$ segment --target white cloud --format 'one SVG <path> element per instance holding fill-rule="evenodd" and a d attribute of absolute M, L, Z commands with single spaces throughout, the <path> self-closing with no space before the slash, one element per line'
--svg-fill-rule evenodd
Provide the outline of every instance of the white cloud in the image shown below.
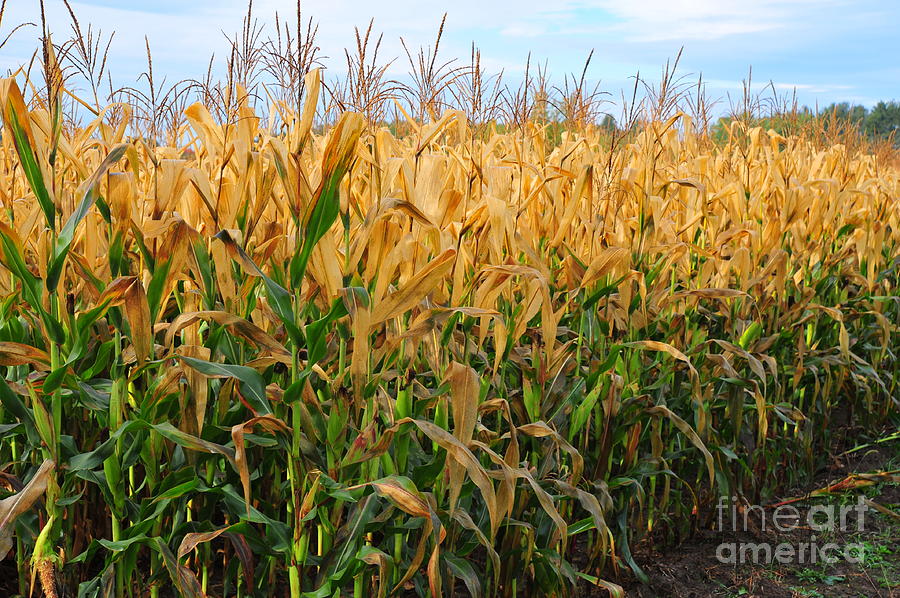
<path fill-rule="evenodd" d="M 500 31 L 500 35 L 511 37 L 523 37 L 530 38 L 542 36 L 547 33 L 545 28 L 535 23 L 523 22 L 514 22 L 503 27 Z"/>
<path fill-rule="evenodd" d="M 161 74 L 166 74 L 166 67 L 180 63 L 187 66 L 204 65 L 212 52 L 225 46 L 222 30 L 230 31 L 240 25 L 240 17 L 236 21 L 229 12 L 200 3 L 194 8 L 194 12 L 185 17 L 165 13 L 118 6 L 102 6 L 88 2 L 71 2 L 72 6 L 85 34 L 89 24 L 103 32 L 104 40 L 110 33 L 116 32 L 110 51 L 110 65 L 113 70 L 126 67 L 130 75 L 135 76 L 146 67 L 145 35 L 149 38 L 155 68 L 159 65 Z M 46 7 L 48 26 L 55 42 L 60 43 L 71 35 L 71 19 L 61 0 L 48 0 Z M 40 29 L 30 28 L 19 32 L 5 50 L 20 57 L 37 49 Z M 40 14 L 37 6 L 17 2 L 8 7 L 4 20 L 8 23 L 39 22 Z"/>
<path fill-rule="evenodd" d="M 840 91 L 851 90 L 855 88 L 853 86 L 841 84 L 820 84 L 798 83 L 793 83 L 773 82 L 772 84 L 777 90 L 786 91 L 804 91 L 814 93 L 828 93 Z"/>
<path fill-rule="evenodd" d="M 832 0 L 758 0 L 754 2 L 734 0 L 647 0 L 624 2 L 617 0 L 598 0 L 589 4 L 602 8 L 621 20 L 618 29 L 623 32 L 628 40 L 642 42 L 700 40 L 715 40 L 737 35 L 744 35 L 775 30 L 796 24 L 808 9 L 835 2 Z"/>

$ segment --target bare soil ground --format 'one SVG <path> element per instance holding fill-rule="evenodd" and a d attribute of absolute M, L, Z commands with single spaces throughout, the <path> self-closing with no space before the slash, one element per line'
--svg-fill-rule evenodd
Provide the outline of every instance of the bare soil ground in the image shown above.
<path fill-rule="evenodd" d="M 662 549 L 647 543 L 636 548 L 635 559 L 651 580 L 645 585 L 632 578 L 618 579 L 628 598 L 703 598 L 707 597 L 744 598 L 900 598 L 900 477 L 896 472 L 900 467 L 900 442 L 896 440 L 832 458 L 830 466 L 818 473 L 809 487 L 789 489 L 783 499 L 803 497 L 816 490 L 850 479 L 849 488 L 838 488 L 826 496 L 813 496 L 791 503 L 799 518 L 797 527 L 778 532 L 771 519 L 774 507 L 765 508 L 767 521 L 764 527 L 758 510 L 748 514 L 749 525 L 743 525 L 743 515 L 739 514 L 736 526 L 729 521 L 729 509 L 724 510 L 722 528 L 716 520 L 713 530 L 702 531 L 680 545 Z M 786 544 L 796 551 L 791 558 L 754 561 L 752 547 L 745 554 L 745 563 L 724 563 L 716 556 L 729 557 L 729 550 L 719 548 L 722 543 L 734 543 L 739 551 L 741 546 L 768 544 L 774 550 L 780 544 Z M 837 563 L 811 562 L 807 548 L 800 563 L 799 544 L 814 542 L 820 549 L 830 542 L 837 546 Z M 867 502 L 861 531 L 857 522 L 858 512 L 850 510 L 861 498 Z M 870 485 L 859 485 L 859 475 L 887 471 L 895 474 L 872 476 Z M 820 524 L 826 528 L 828 511 L 836 517 L 834 529 L 813 529 Z M 851 549 L 852 561 L 844 559 L 843 547 L 857 544 L 862 550 Z M 584 587 L 583 596 L 607 595 L 605 591 Z M 842 506 L 848 514 L 843 526 L 838 519 Z M 811 510 L 817 525 L 810 527 L 808 523 Z M 787 520 L 781 518 L 782 528 L 788 527 Z M 782 511 L 793 517 L 793 511 Z M 881 512 L 874 505 L 885 508 Z"/>

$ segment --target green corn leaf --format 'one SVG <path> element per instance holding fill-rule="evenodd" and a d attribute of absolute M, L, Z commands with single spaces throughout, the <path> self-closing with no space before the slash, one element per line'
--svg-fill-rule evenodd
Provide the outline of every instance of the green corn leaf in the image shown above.
<path fill-rule="evenodd" d="M 48 336 L 53 342 L 62 343 L 65 339 L 65 333 L 59 322 L 50 315 L 43 305 L 40 279 L 33 275 L 27 265 L 22 254 L 14 232 L 6 225 L 0 222 L 0 246 L 4 258 L 3 263 L 15 276 L 22 283 L 22 291 L 24 299 L 39 315 L 46 329 Z"/>
<path fill-rule="evenodd" d="M 19 397 L 9 386 L 4 378 L 0 377 L 0 405 L 7 411 L 16 417 L 19 421 L 32 428 L 35 426 L 34 416 L 31 410 L 27 408 L 23 401 Z"/>
<path fill-rule="evenodd" d="M 339 194 L 341 182 L 352 164 L 357 143 L 364 127 L 364 122 L 359 114 L 345 112 L 333 131 L 325 150 L 323 158 L 322 179 L 309 208 L 308 216 L 305 220 L 304 237 L 299 253 L 292 258 L 290 269 L 292 284 L 297 288 L 301 283 L 311 254 L 315 246 L 336 221 L 340 208 L 340 199 Z"/>
<path fill-rule="evenodd" d="M 162 303 L 163 298 L 162 296 L 171 266 L 172 260 L 168 259 L 162 264 L 158 264 L 151 277 L 147 290 L 147 298 L 151 316 L 151 321 L 155 322 L 158 318 L 160 309 L 165 306 Z"/>
<path fill-rule="evenodd" d="M 47 227 L 54 231 L 56 224 L 56 208 L 46 185 L 42 171 L 38 162 L 28 134 L 30 129 L 27 123 L 28 114 L 18 86 L 13 82 L 8 89 L 9 95 L 3 114 L 5 123 L 9 128 L 13 135 L 14 144 L 24 173 L 32 190 L 36 197 L 44 214 Z"/>
<path fill-rule="evenodd" d="M 73 471 L 92 470 L 99 468 L 107 458 L 111 456 L 115 451 L 117 440 L 130 431 L 137 429 L 145 428 L 149 425 L 140 420 L 129 420 L 112 433 L 107 440 L 98 445 L 91 451 L 75 455 L 71 457 L 68 464 L 68 468 Z"/>
<path fill-rule="evenodd" d="M 56 288 L 77 227 L 85 217 L 99 196 L 96 189 L 102 177 L 124 154 L 129 144 L 122 143 L 116 146 L 106 157 L 85 184 L 86 188 L 83 196 L 76 209 L 66 222 L 56 239 L 53 251 L 53 256 L 50 263 L 45 283 L 48 291 L 53 292 Z"/>
<path fill-rule="evenodd" d="M 181 446 L 195 451 L 213 454 L 218 454 L 224 457 L 233 464 L 235 460 L 235 453 L 234 449 L 218 444 L 210 442 L 189 434 L 178 429 L 168 422 L 163 423 L 150 426 L 162 436 Z"/>
<path fill-rule="evenodd" d="M 481 575 L 476 572 L 470 561 L 461 558 L 450 552 L 444 552 L 441 556 L 454 576 L 462 579 L 469 593 L 472 598 L 479 598 L 482 594 L 482 588 L 480 580 Z"/>
<path fill-rule="evenodd" d="M 239 258 L 243 266 L 251 270 L 252 274 L 259 277 L 263 280 L 272 309 L 283 323 L 288 334 L 297 347 L 303 346 L 303 336 L 295 321 L 291 294 L 284 288 L 265 274 L 232 238 L 228 231 L 222 230 L 213 237 L 222 241 L 231 252 Z"/>
<path fill-rule="evenodd" d="M 46 396 L 51 394 L 61 387 L 69 365 L 65 364 L 51 372 L 44 380 L 42 388 L 42 391 Z"/>
<path fill-rule="evenodd" d="M 222 364 L 184 356 L 179 356 L 180 360 L 190 367 L 210 377 L 219 378 L 236 378 L 240 383 L 241 393 L 253 410 L 259 415 L 271 415 L 273 411 L 266 396 L 266 386 L 264 380 L 257 371 L 249 367 L 236 365 Z"/>
<path fill-rule="evenodd" d="M 585 396 L 572 413 L 569 426 L 569 440 L 572 441 L 578 434 L 586 423 L 596 404 L 601 392 L 606 387 L 602 384 L 598 384 L 592 391 Z"/>
<path fill-rule="evenodd" d="M 346 534 L 343 538 L 343 544 L 335 552 L 335 558 L 327 572 L 327 579 L 334 581 L 341 581 L 358 550 L 358 542 L 366 527 L 374 517 L 380 501 L 373 495 L 368 495 L 359 501 L 346 528 Z"/>
<path fill-rule="evenodd" d="M 339 298 L 334 300 L 328 313 L 323 317 L 306 326 L 305 330 L 306 336 L 306 343 L 308 351 L 308 368 L 322 359 L 326 354 L 326 335 L 327 327 L 334 321 L 348 314 L 346 307 L 342 299 Z"/>

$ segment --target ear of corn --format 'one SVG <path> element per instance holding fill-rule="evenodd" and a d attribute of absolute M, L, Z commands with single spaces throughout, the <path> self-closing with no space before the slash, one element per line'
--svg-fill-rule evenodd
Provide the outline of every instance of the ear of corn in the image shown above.
<path fill-rule="evenodd" d="M 58 107 L 26 102 L 14 79 L 0 85 L 4 124 L 0 154 L 0 369 L 0 462 L 10 463 L 3 480 L 31 481 L 0 501 L 0 552 L 18 558 L 21 592 L 28 585 L 30 555 L 48 596 L 56 584 L 84 596 L 158 596 L 162 587 L 187 595 L 306 596 L 470 593 L 475 596 L 562 595 L 584 579 L 619 596 L 622 588 L 604 578 L 624 567 L 643 577 L 631 549 L 663 526 L 673 533 L 703 524 L 718 495 L 759 498 L 814 466 L 834 420 L 848 412 L 873 427 L 897 415 L 899 172 L 872 155 L 734 123 L 729 138 L 716 145 L 682 113 L 663 110 L 621 138 L 586 123 L 582 106 L 564 132 L 526 114 L 520 128 L 504 132 L 488 116 L 475 81 L 468 111 L 449 110 L 429 124 L 409 119 L 410 135 L 398 135 L 349 111 L 327 130 L 314 126 L 321 76 L 306 75 L 307 105 L 295 115 L 284 102 L 272 107 L 283 127 L 266 127 L 237 85 L 224 119 L 202 103 L 190 106 L 166 145 L 157 138 L 125 140 L 132 111 L 119 110 L 115 127 L 101 118 L 88 129 L 55 127 Z"/>

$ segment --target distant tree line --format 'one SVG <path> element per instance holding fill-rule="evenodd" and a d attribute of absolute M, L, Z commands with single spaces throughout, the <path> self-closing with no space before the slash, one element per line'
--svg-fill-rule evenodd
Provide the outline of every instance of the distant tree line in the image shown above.
<path fill-rule="evenodd" d="M 790 110 L 774 110 L 770 116 L 733 116 L 720 118 L 713 126 L 710 133 L 713 139 L 724 142 L 728 137 L 729 124 L 736 119 L 748 121 L 754 125 L 773 130 L 781 134 L 797 134 L 804 132 L 818 131 L 832 138 L 843 135 L 851 134 L 855 137 L 873 142 L 889 142 L 900 149 L 900 101 L 880 101 L 870 109 L 861 105 L 855 105 L 848 102 L 833 103 L 816 111 L 806 106 Z"/>
<path fill-rule="evenodd" d="M 871 109 L 858 105 L 852 105 L 847 102 L 831 104 L 821 111 L 819 115 L 836 123 L 849 123 L 856 126 L 869 137 L 876 139 L 888 139 L 892 137 L 896 145 L 900 131 L 900 102 L 894 101 L 886 102 L 881 100 Z"/>

